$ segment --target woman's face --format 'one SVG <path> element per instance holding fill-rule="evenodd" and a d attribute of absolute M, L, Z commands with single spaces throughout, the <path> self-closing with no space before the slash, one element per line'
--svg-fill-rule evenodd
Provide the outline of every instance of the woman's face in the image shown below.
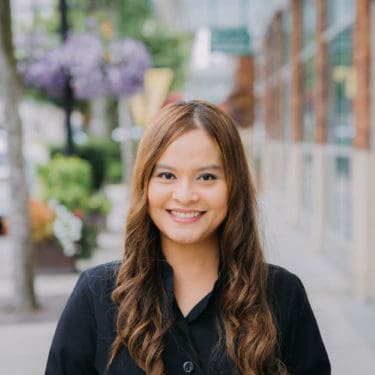
<path fill-rule="evenodd" d="M 152 220 L 160 231 L 163 245 L 209 245 L 216 242 L 216 230 L 227 214 L 227 187 L 224 168 L 218 146 L 203 129 L 195 129 L 184 134 L 171 143 L 157 161 L 148 186 L 148 211 Z"/>

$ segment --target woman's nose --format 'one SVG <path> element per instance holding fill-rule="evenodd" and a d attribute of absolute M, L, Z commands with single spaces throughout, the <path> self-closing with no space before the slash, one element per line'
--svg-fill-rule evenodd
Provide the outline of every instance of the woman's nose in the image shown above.
<path fill-rule="evenodd" d="M 173 189 L 172 198 L 175 200 L 183 204 L 186 204 L 191 202 L 195 202 L 199 199 L 199 195 L 190 183 L 182 182 L 177 184 L 176 185 L 174 191 Z"/>

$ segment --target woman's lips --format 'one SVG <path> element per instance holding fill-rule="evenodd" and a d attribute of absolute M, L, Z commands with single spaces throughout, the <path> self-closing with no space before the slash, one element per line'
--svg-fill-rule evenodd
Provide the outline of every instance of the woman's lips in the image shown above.
<path fill-rule="evenodd" d="M 192 223 L 198 221 L 202 216 L 205 212 L 205 211 L 190 210 L 170 209 L 172 210 L 167 210 L 167 211 L 174 221 L 181 223 Z"/>

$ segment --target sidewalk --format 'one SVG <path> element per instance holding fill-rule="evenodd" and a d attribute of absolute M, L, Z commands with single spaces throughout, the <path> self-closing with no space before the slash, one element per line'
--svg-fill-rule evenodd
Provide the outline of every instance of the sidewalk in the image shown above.
<path fill-rule="evenodd" d="M 332 364 L 332 375 L 368 375 L 375 367 L 375 326 L 373 322 L 375 315 L 375 306 L 362 304 L 348 294 L 348 283 L 324 257 L 313 253 L 311 247 L 303 234 L 288 227 L 278 208 L 267 199 L 260 202 L 262 213 L 262 225 L 266 240 L 266 255 L 268 261 L 285 267 L 299 276 L 304 283 L 317 318 Z M 5 374 L 20 375 L 42 375 L 50 343 L 59 314 L 77 279 L 77 273 L 68 275 L 38 276 L 36 280 L 36 289 L 43 305 L 48 313 L 38 313 L 21 323 L 0 322 L 0 372 Z M 80 263 L 79 267 L 82 269 L 121 257 L 123 236 L 122 232 L 126 205 L 123 186 L 113 187 L 110 194 L 114 202 L 114 210 L 109 218 L 111 231 L 101 234 L 99 238 L 99 247 L 90 261 Z M 9 254 L 6 255 L 5 242 L 0 236 L 0 257 L 6 263 L 0 262 L 0 301 L 10 293 L 9 273 L 5 272 L 6 264 L 10 264 Z"/>
<path fill-rule="evenodd" d="M 309 242 L 306 234 L 292 228 L 287 225 L 285 218 L 280 215 L 280 209 L 269 199 L 263 199 L 260 203 L 262 214 L 262 226 L 265 239 L 266 257 L 269 262 L 280 265 L 297 274 L 304 284 L 317 319 L 331 362 L 333 375 L 367 375 L 375 370 L 375 303 L 365 304 L 350 296 L 349 280 L 345 279 L 334 265 L 329 263 L 324 256 L 313 252 L 313 243 Z"/>

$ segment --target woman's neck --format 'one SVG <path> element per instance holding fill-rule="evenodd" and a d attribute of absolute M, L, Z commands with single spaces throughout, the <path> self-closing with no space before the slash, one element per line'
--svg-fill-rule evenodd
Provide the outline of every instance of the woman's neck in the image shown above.
<path fill-rule="evenodd" d="M 204 269 L 206 272 L 213 271 L 217 275 L 219 263 L 219 251 L 218 244 L 216 243 L 193 245 L 176 244 L 170 242 L 162 241 L 162 252 L 173 269 L 175 275 L 184 274 L 187 278 L 190 274 L 193 278 Z"/>
<path fill-rule="evenodd" d="M 211 291 L 218 276 L 219 258 L 219 250 L 217 244 L 195 245 L 184 245 L 169 243 L 162 243 L 163 252 L 168 262 L 171 266 L 173 270 L 174 280 L 174 291 L 176 300 L 182 313 L 186 316 L 191 309 L 205 296 Z"/>

